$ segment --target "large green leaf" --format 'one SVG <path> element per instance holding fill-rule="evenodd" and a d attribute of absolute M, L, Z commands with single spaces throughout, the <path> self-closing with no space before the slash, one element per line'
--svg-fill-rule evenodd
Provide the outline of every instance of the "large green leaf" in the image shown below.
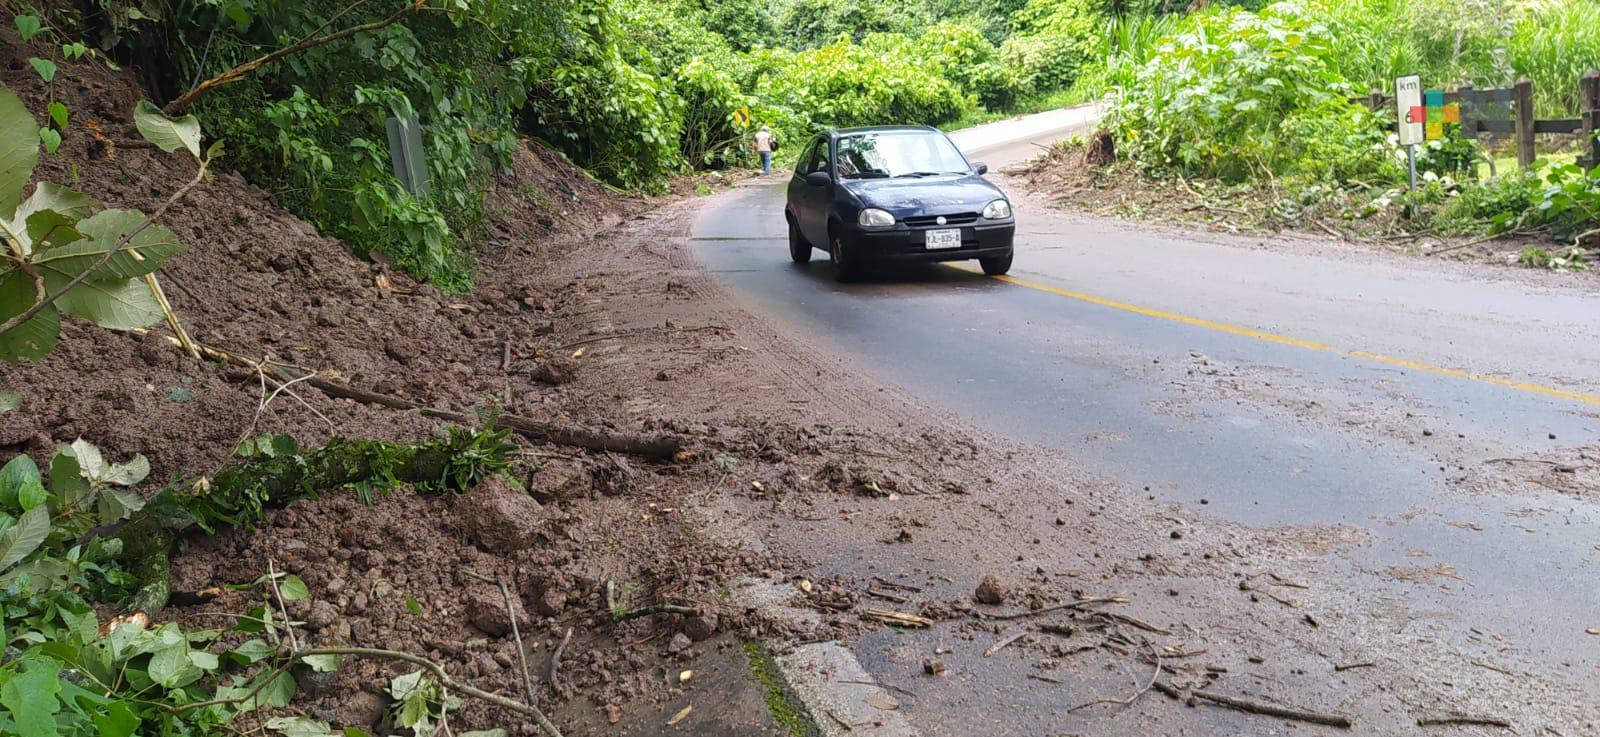
<path fill-rule="evenodd" d="M 29 197 L 16 209 L 16 219 L 23 222 L 34 213 L 46 210 L 53 210 L 76 221 L 89 217 L 100 205 L 88 196 L 51 182 L 40 182 Z"/>
<path fill-rule="evenodd" d="M 26 485 L 42 485 L 42 478 L 36 463 L 27 454 L 20 454 L 0 468 L 0 506 L 6 507 L 5 511 L 13 510 L 26 511 L 19 503 L 19 496 Z"/>
<path fill-rule="evenodd" d="M 148 100 L 140 100 L 134 114 L 135 124 L 143 137 L 164 151 L 170 153 L 181 147 L 189 150 L 197 159 L 200 155 L 199 145 L 201 137 L 200 124 L 193 114 L 174 119 L 168 117 L 158 108 Z"/>
<path fill-rule="evenodd" d="M 124 701 L 114 701 L 108 705 L 103 713 L 94 713 L 91 718 L 97 730 L 97 737 L 132 737 L 140 723 L 140 719 Z"/>
<path fill-rule="evenodd" d="M 55 303 L 62 311 L 88 320 L 99 326 L 115 330 L 129 330 L 148 326 L 161 320 L 164 313 L 147 284 L 135 280 L 113 279 L 101 280 L 91 279 L 83 282 L 61 295 Z M 65 287 L 70 278 L 56 273 L 46 273 L 47 289 L 53 294 Z"/>
<path fill-rule="evenodd" d="M 19 562 L 39 547 L 47 537 L 51 529 L 49 512 L 45 506 L 40 504 L 21 516 L 13 526 L 0 533 L 0 571 L 4 571 Z"/>
<path fill-rule="evenodd" d="M 35 261 L 41 269 L 70 277 L 90 268 L 122 239 L 145 222 L 146 218 L 141 212 L 129 210 L 107 210 L 77 222 L 76 229 L 85 236 L 82 240 L 48 248 L 40 248 Z M 182 248 L 175 235 L 164 227 L 150 226 L 136 235 L 108 262 L 100 274 L 126 279 L 138 277 L 154 272 Z"/>
<path fill-rule="evenodd" d="M 26 218 L 24 227 L 30 243 L 26 251 L 36 251 L 42 248 L 64 245 L 82 239 L 82 234 L 74 227 L 77 220 L 54 210 L 42 210 L 31 214 Z"/>
<path fill-rule="evenodd" d="M 39 143 L 36 134 L 37 123 L 17 96 L 8 90 L 0 90 L 0 219 L 11 219 L 20 200 L 22 191 L 38 161 Z"/>
<path fill-rule="evenodd" d="M 0 335 L 0 358 L 13 362 L 21 358 L 39 361 L 54 348 L 58 338 L 60 317 L 54 305 L 45 308 L 28 321 Z M 0 275 L 0 323 L 21 314 L 36 302 L 36 294 L 32 278 L 20 271 L 11 271 Z"/>
<path fill-rule="evenodd" d="M 47 657 L 30 659 L 28 669 L 10 677 L 0 689 L 0 703 L 10 713 L 19 737 L 56 737 L 58 733 L 55 716 L 61 706 L 56 694 L 60 691 L 60 663 Z"/>

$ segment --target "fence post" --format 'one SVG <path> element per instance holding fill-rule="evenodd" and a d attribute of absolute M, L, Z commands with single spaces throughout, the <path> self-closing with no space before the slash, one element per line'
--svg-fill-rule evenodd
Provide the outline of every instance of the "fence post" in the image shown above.
<path fill-rule="evenodd" d="M 1523 76 L 1517 80 L 1513 89 L 1515 124 L 1514 128 L 1519 166 L 1525 169 L 1531 167 L 1536 158 L 1534 124 L 1533 84 L 1530 78 Z"/>
<path fill-rule="evenodd" d="M 1580 79 L 1580 115 L 1584 149 L 1587 152 L 1582 163 L 1585 168 L 1591 168 L 1600 165 L 1600 141 L 1594 137 L 1600 126 L 1600 70 L 1591 69 Z"/>
<path fill-rule="evenodd" d="M 1369 109 L 1374 113 L 1380 112 L 1383 106 L 1383 93 L 1380 89 L 1374 88 L 1369 91 L 1368 102 Z"/>
<path fill-rule="evenodd" d="M 1471 118 L 1472 103 L 1475 91 L 1474 85 L 1469 82 L 1463 82 L 1458 88 L 1459 99 L 1458 104 L 1460 131 L 1469 138 L 1476 142 L 1478 138 L 1478 132 Z"/>

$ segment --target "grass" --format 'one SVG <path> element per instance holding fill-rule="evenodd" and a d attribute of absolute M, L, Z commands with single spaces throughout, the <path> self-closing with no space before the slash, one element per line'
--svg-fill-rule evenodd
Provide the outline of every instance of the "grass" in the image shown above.
<path fill-rule="evenodd" d="M 753 673 L 765 691 L 765 702 L 773 719 L 793 737 L 813 737 L 817 731 L 811 720 L 807 717 L 805 709 L 780 673 L 776 663 L 768 651 L 754 639 L 743 639 L 742 646 Z"/>

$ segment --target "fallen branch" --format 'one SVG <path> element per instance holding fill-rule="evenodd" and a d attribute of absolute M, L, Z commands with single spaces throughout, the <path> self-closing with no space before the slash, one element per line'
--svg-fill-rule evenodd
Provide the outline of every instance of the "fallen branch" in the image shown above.
<path fill-rule="evenodd" d="M 983 652 L 983 657 L 987 658 L 991 657 L 1007 646 L 1023 637 L 1027 634 L 1027 630 L 1023 629 L 1012 633 L 1000 639 Z"/>
<path fill-rule="evenodd" d="M 699 610 L 695 608 L 672 604 L 658 603 L 631 610 L 619 612 L 613 611 L 612 619 L 616 622 L 621 622 L 661 613 L 675 614 L 683 616 L 699 616 Z"/>
<path fill-rule="evenodd" d="M 514 607 L 510 589 L 500 577 L 491 578 L 470 570 L 463 571 L 479 581 L 496 585 L 501 593 L 517 650 L 524 691 L 524 697 L 530 705 L 536 703 L 535 693 L 526 654 L 526 647 L 520 635 L 517 613 Z M 552 684 L 555 685 L 553 662 L 552 669 Z M 568 629 L 567 638 L 571 638 L 571 628 Z M 558 649 L 555 657 L 558 661 L 560 653 Z"/>
<path fill-rule="evenodd" d="M 1069 709 L 1067 713 L 1071 713 L 1100 704 L 1115 704 L 1123 706 L 1130 706 L 1138 699 L 1155 685 L 1163 669 L 1159 654 L 1147 640 L 1146 645 L 1150 649 L 1154 662 L 1155 667 L 1148 683 L 1126 699 L 1101 699 L 1089 702 Z"/>
<path fill-rule="evenodd" d="M 1511 729 L 1512 723 L 1508 720 L 1497 717 L 1469 716 L 1444 716 L 1442 717 L 1431 717 L 1419 718 L 1416 723 L 1420 726 L 1440 726 L 1453 725 L 1488 726 Z"/>
<path fill-rule="evenodd" d="M 670 435 L 635 435 L 603 429 L 560 425 L 511 414 L 500 414 L 496 419 L 497 427 L 506 428 L 533 440 L 603 452 L 618 452 L 665 460 L 671 459 L 684 449 L 682 438 Z M 285 382 L 303 382 L 318 389 L 328 396 L 405 411 L 416 411 L 424 416 L 470 426 L 478 424 L 479 418 L 468 414 L 430 407 L 403 398 L 360 389 L 319 377 L 309 370 L 273 361 L 258 361 L 196 342 L 195 347 L 203 357 L 219 362 L 256 370 L 265 370 L 276 379 Z M 177 340 L 167 335 L 167 341 L 177 346 Z"/>
<path fill-rule="evenodd" d="M 922 616 L 889 610 L 877 609 L 866 609 L 863 614 L 868 617 L 888 623 L 918 628 L 927 628 L 935 624 L 933 620 Z"/>
<path fill-rule="evenodd" d="M 1425 252 L 1425 255 L 1433 256 L 1463 249 L 1493 241 L 1501 238 L 1533 235 L 1535 231 L 1516 230 L 1475 238 L 1459 244 L 1440 249 Z"/>
<path fill-rule="evenodd" d="M 573 635 L 573 628 L 569 626 L 563 638 L 554 651 L 551 659 L 549 676 L 552 688 L 559 693 L 564 691 L 560 681 L 560 676 L 559 672 L 562 656 Z"/>
<path fill-rule="evenodd" d="M 1094 616 L 1100 617 L 1127 624 L 1140 629 L 1156 634 L 1165 636 L 1171 634 L 1170 631 L 1157 627 L 1134 617 L 1119 613 L 1098 611 L 1094 613 Z"/>
<path fill-rule="evenodd" d="M 988 615 L 986 618 L 1003 621 L 1009 621 L 1031 617 L 1057 611 L 1072 609 L 1081 609 L 1086 606 L 1103 603 L 1127 603 L 1128 599 L 1121 597 L 1096 597 L 1063 604 L 1056 605 L 1028 611 L 1003 615 Z"/>
<path fill-rule="evenodd" d="M 1342 715 L 1328 714 L 1239 698 L 1198 689 L 1186 692 L 1188 698 L 1204 700 L 1245 712 L 1291 720 L 1349 729 L 1352 725 L 1351 719 Z M 1155 689 L 1177 700 L 1184 700 L 1186 696 L 1184 691 L 1158 680 L 1153 684 Z"/>
<path fill-rule="evenodd" d="M 320 36 L 308 37 L 288 46 L 239 65 L 200 83 L 167 105 L 162 111 L 169 116 L 175 115 L 185 109 L 200 97 L 214 89 L 241 80 L 259 68 L 284 58 L 352 35 L 384 28 L 398 21 L 405 16 L 425 9 L 426 0 L 409 1 L 400 10 L 381 20 L 349 27 Z"/>
<path fill-rule="evenodd" d="M 451 678 L 442 666 L 428 659 L 404 652 L 371 648 L 347 647 L 322 647 L 311 649 L 295 654 L 296 659 L 319 655 L 331 655 L 402 661 L 416 665 L 430 672 L 444 688 L 493 705 L 501 707 L 533 719 L 548 737 L 562 737 L 561 732 L 538 707 L 520 702 L 470 686 Z"/>

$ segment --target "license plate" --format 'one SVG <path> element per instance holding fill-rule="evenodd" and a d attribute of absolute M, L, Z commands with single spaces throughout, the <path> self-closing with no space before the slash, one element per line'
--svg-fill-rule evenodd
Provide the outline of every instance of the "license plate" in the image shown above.
<path fill-rule="evenodd" d="M 925 248 L 930 250 L 959 248 L 961 244 L 961 229 L 948 229 L 946 230 L 930 230 L 926 232 Z"/>

